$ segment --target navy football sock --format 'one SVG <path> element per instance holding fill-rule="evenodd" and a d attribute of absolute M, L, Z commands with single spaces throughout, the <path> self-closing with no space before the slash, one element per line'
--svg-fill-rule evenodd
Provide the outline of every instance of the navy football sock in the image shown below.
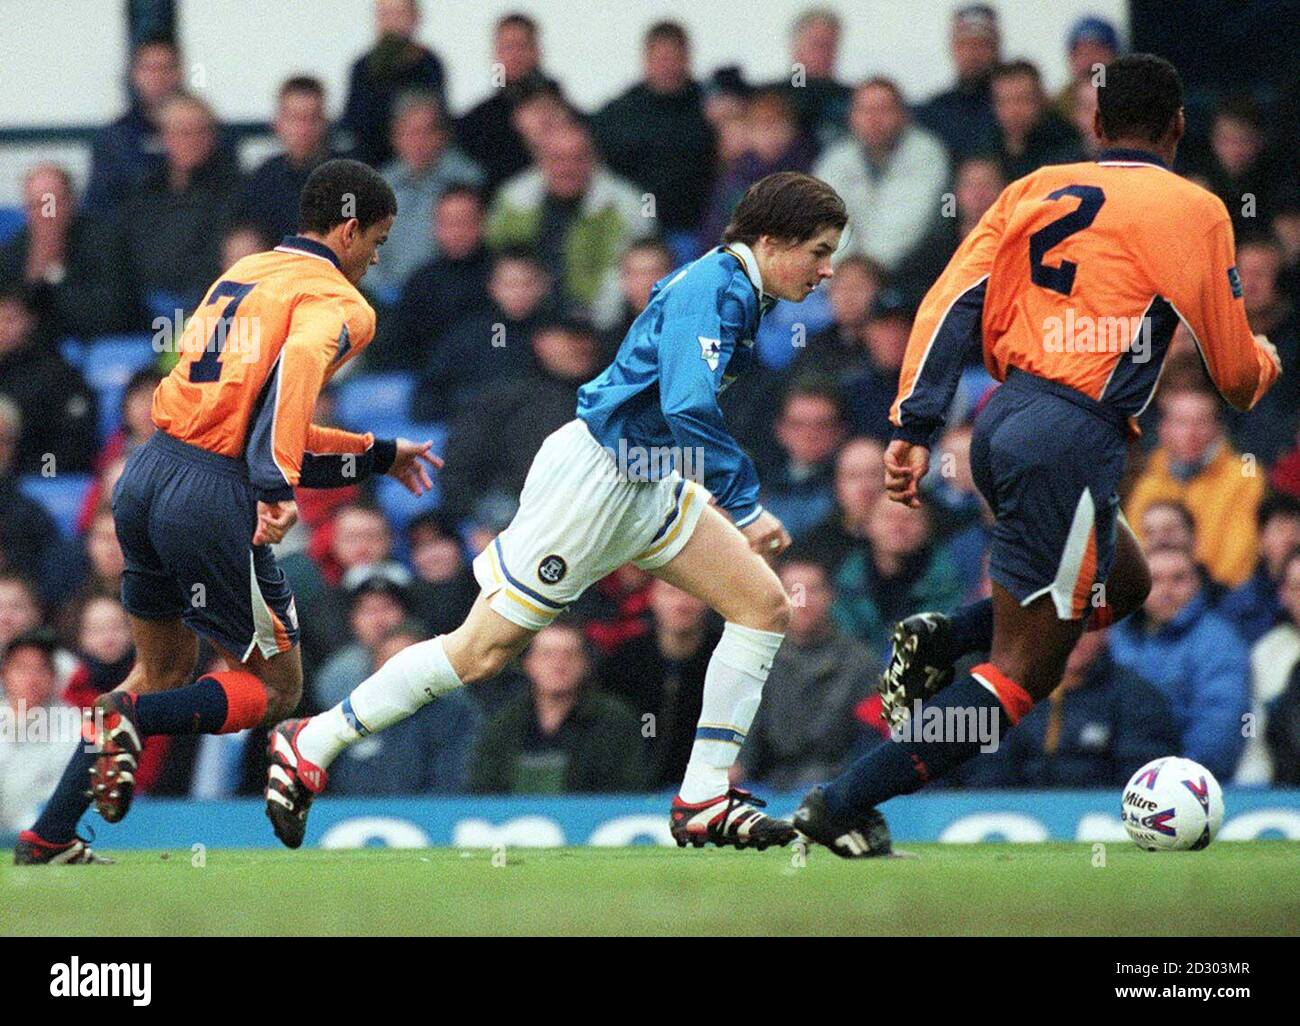
<path fill-rule="evenodd" d="M 53 844 L 65 844 L 73 840 L 78 822 L 90 805 L 89 788 L 89 772 L 96 754 L 84 743 L 79 743 L 52 795 L 31 829 L 42 839 Z"/>
<path fill-rule="evenodd" d="M 985 653 L 991 649 L 993 632 L 993 608 L 991 598 L 986 598 L 964 606 L 952 614 L 949 621 L 950 629 L 950 655 L 953 662 L 970 653 Z"/>
<path fill-rule="evenodd" d="M 833 816 L 850 819 L 890 798 L 914 792 L 929 781 L 943 776 L 981 751 L 982 746 L 1000 741 L 1013 723 L 994 693 L 967 673 L 912 713 L 898 740 L 890 739 L 864 755 L 825 788 L 826 803 Z"/>
<path fill-rule="evenodd" d="M 189 686 L 172 690 L 140 695 L 136 698 L 135 708 L 139 727 L 144 735 L 214 733 L 221 730 L 228 714 L 228 698 L 225 690 L 217 680 L 205 675 Z"/>

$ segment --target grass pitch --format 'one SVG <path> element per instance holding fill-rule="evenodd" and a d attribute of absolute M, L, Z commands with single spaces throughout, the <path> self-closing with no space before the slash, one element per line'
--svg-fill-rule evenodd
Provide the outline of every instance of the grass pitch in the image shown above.
<path fill-rule="evenodd" d="M 1199 853 L 1149 854 L 1123 843 L 1104 846 L 1104 866 L 1090 844 L 914 845 L 915 859 L 845 862 L 814 846 L 801 861 L 797 849 L 751 851 L 626 848 L 512 849 L 495 857 L 487 850 L 391 849 L 275 851 L 209 850 L 200 868 L 188 850 L 115 853 L 116 866 L 0 867 L 0 933 L 8 935 L 275 935 L 556 934 L 560 935 L 765 934 L 779 935 L 1294 934 L 1300 932 L 1300 842 L 1221 842 Z"/>

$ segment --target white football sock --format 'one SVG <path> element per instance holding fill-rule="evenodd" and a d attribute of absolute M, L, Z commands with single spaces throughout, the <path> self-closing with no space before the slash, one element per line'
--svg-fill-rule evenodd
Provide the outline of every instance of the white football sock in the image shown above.
<path fill-rule="evenodd" d="M 783 639 L 783 634 L 749 628 L 728 621 L 706 669 L 701 715 L 689 762 L 679 794 L 685 802 L 698 802 L 717 797 L 729 790 L 728 771 L 735 761 L 760 703 L 762 690 L 775 655 Z"/>
<path fill-rule="evenodd" d="M 322 768 L 327 767 L 345 748 L 366 736 L 408 717 L 439 695 L 463 685 L 448 660 L 440 636 L 407 647 L 394 655 L 355 689 L 342 703 L 311 718 L 298 735 L 297 747 L 304 758 Z"/>

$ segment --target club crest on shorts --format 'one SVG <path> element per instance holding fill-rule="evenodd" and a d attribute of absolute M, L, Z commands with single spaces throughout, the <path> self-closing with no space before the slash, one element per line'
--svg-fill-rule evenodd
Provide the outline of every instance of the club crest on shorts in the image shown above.
<path fill-rule="evenodd" d="M 537 572 L 539 579 L 548 584 L 553 585 L 559 583 L 564 577 L 567 572 L 567 565 L 564 559 L 557 554 L 553 554 L 545 556 L 538 565 Z"/>

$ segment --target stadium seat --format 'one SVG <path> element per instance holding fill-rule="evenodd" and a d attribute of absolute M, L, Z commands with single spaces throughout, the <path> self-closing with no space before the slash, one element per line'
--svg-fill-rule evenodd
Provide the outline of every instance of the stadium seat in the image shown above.
<path fill-rule="evenodd" d="M 97 394 L 99 406 L 99 428 L 101 440 L 106 438 L 116 429 L 119 419 L 122 394 L 127 382 L 134 373 L 155 363 L 158 355 L 153 348 L 151 335 L 144 333 L 100 337 L 86 346 L 81 372 L 88 385 Z"/>
<path fill-rule="evenodd" d="M 71 337 L 64 337 L 58 344 L 60 354 L 69 365 L 79 370 L 83 368 L 85 360 L 86 344 L 79 339 Z"/>
<path fill-rule="evenodd" d="M 387 372 L 374 374 L 354 375 L 338 385 L 334 414 L 339 424 L 351 430 L 372 432 L 389 438 L 397 432 L 389 430 L 389 425 L 408 423 L 410 402 L 415 384 L 415 376 L 409 372 Z"/>
<path fill-rule="evenodd" d="M 408 492 L 402 484 L 395 479 L 385 476 L 375 480 L 375 499 L 400 535 L 411 521 L 421 515 L 438 509 L 441 502 L 441 492 L 438 474 L 432 472 L 433 488 L 423 496 L 417 497 Z M 391 421 L 383 434 L 390 437 L 403 437 L 413 440 L 432 440 L 434 453 L 441 455 L 447 435 L 445 426 L 439 423 L 422 423 L 409 421 Z"/>
<path fill-rule="evenodd" d="M 26 220 L 24 210 L 20 207 L 0 207 L 0 244 L 6 243 L 19 233 L 23 229 Z"/>
<path fill-rule="evenodd" d="M 806 344 L 811 337 L 829 326 L 834 321 L 826 288 L 818 288 L 802 303 L 780 301 L 762 321 L 756 336 L 757 355 L 764 367 L 773 370 L 781 370 L 788 366 L 799 352 L 798 344 Z"/>
<path fill-rule="evenodd" d="M 18 482 L 22 493 L 42 506 L 55 522 L 61 534 L 69 538 L 75 535 L 76 521 L 87 492 L 94 480 L 93 475 L 68 473 L 46 478 L 38 474 L 23 475 Z"/>

